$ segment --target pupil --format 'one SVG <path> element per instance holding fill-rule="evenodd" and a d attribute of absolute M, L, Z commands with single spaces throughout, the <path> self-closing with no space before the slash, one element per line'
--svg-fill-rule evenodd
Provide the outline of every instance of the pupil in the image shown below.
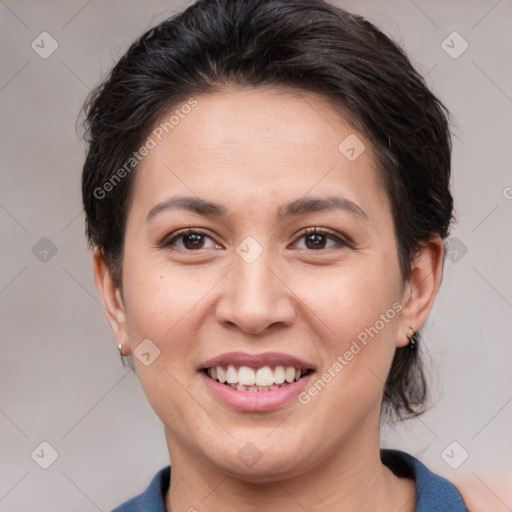
<path fill-rule="evenodd" d="M 185 246 L 190 245 L 193 247 L 196 247 L 200 245 L 202 240 L 202 235 L 200 234 L 189 234 L 185 236 Z M 188 243 L 191 239 L 193 241 L 189 244 Z"/>
<path fill-rule="evenodd" d="M 317 248 L 320 246 L 318 245 L 323 245 L 321 242 L 321 240 L 324 235 L 320 234 L 315 234 L 315 233 L 310 235 L 306 238 L 309 240 L 314 240 L 313 244 L 313 248 Z"/>

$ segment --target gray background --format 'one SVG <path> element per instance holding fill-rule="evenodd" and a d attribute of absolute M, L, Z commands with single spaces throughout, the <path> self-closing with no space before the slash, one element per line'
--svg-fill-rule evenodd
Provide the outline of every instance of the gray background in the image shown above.
<path fill-rule="evenodd" d="M 174 1 L 48 1 L 0 0 L 0 65 L 1 153 L 0 216 L 3 254 L 0 275 L 1 336 L 0 381 L 0 511 L 107 511 L 145 489 L 155 472 L 169 462 L 162 425 L 146 401 L 134 373 L 123 367 L 93 282 L 91 257 L 84 238 L 79 179 L 85 150 L 75 131 L 75 118 L 86 95 L 137 35 L 187 3 Z M 512 0 L 432 1 L 423 0 L 351 1 L 334 3 L 368 17 L 405 47 L 412 60 L 454 115 L 453 189 L 458 215 L 439 299 L 424 332 L 424 342 L 432 357 L 435 406 L 420 419 L 383 431 L 383 445 L 404 449 L 419 457 L 433 470 L 486 496 L 486 511 L 512 510 L 511 367 L 512 345 L 512 213 L 512 71 Z M 59 43 L 56 51 L 44 60 L 30 45 L 45 30 Z M 470 45 L 464 53 L 453 59 L 441 45 L 454 30 Z M 47 470 L 38 466 L 44 457 L 30 456 L 46 440 L 59 455 Z M 447 39 L 452 53 L 462 50 L 462 40 Z M 451 468 L 463 459 L 465 449 L 470 457 L 456 469 Z"/>

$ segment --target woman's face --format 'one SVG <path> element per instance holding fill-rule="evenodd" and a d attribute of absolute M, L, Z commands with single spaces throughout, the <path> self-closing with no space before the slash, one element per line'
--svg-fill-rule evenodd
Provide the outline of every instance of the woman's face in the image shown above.
<path fill-rule="evenodd" d="M 197 106 L 180 110 L 179 122 L 152 135 L 155 144 L 139 166 L 127 220 L 123 266 L 123 303 L 116 320 L 126 329 L 115 328 L 119 342 L 130 348 L 144 392 L 163 424 L 173 461 L 187 457 L 251 480 L 293 476 L 329 462 L 341 449 L 348 453 L 378 445 L 379 416 L 384 384 L 396 346 L 407 344 L 408 320 L 401 306 L 405 288 L 400 275 L 390 202 L 377 176 L 375 159 L 368 141 L 348 125 L 325 100 L 313 94 L 243 89 L 197 96 Z M 213 380 L 203 369 L 218 366 L 216 379 L 248 379 L 242 391 Z M 291 367 L 310 371 L 295 384 L 284 384 L 281 365 L 287 377 L 297 378 Z M 184 207 L 200 200 L 217 206 L 193 209 Z M 189 202 L 169 203 L 181 197 L 191 198 Z M 270 388 L 261 392 L 254 379 Z M 317 227 L 318 234 L 306 232 Z M 192 233 L 179 233 L 187 227 Z"/>

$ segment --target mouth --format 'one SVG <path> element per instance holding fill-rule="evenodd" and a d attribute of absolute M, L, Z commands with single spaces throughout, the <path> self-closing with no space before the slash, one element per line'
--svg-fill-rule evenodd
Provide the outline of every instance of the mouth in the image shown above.
<path fill-rule="evenodd" d="M 222 354 L 203 362 L 197 368 L 198 374 L 205 385 L 205 390 L 216 399 L 229 407 L 240 411 L 253 412 L 273 411 L 282 407 L 286 407 L 293 403 L 294 398 L 306 387 L 316 371 L 316 367 L 311 363 L 289 354 L 274 352 L 268 352 L 257 354 L 252 354 L 241 351 Z"/>
<path fill-rule="evenodd" d="M 272 366 L 266 365 L 261 367 L 241 366 L 237 366 L 233 364 L 226 365 L 218 365 L 202 368 L 202 372 L 210 379 L 238 391 L 255 392 L 260 392 L 275 391 L 288 386 L 306 377 L 312 373 L 314 369 L 295 366 L 276 365 Z"/>

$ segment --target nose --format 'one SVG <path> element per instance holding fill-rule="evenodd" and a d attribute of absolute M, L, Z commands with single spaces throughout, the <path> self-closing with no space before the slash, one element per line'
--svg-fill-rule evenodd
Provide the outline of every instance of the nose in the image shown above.
<path fill-rule="evenodd" d="M 296 313 L 294 305 L 294 295 L 286 281 L 279 273 L 275 264 L 265 250 L 256 260 L 251 263 L 246 262 L 236 254 L 234 266 L 224 279 L 222 295 L 216 309 L 216 315 L 217 321 L 231 328 L 236 327 L 248 334 L 258 335 L 279 327 L 290 326 L 294 321 Z"/>

